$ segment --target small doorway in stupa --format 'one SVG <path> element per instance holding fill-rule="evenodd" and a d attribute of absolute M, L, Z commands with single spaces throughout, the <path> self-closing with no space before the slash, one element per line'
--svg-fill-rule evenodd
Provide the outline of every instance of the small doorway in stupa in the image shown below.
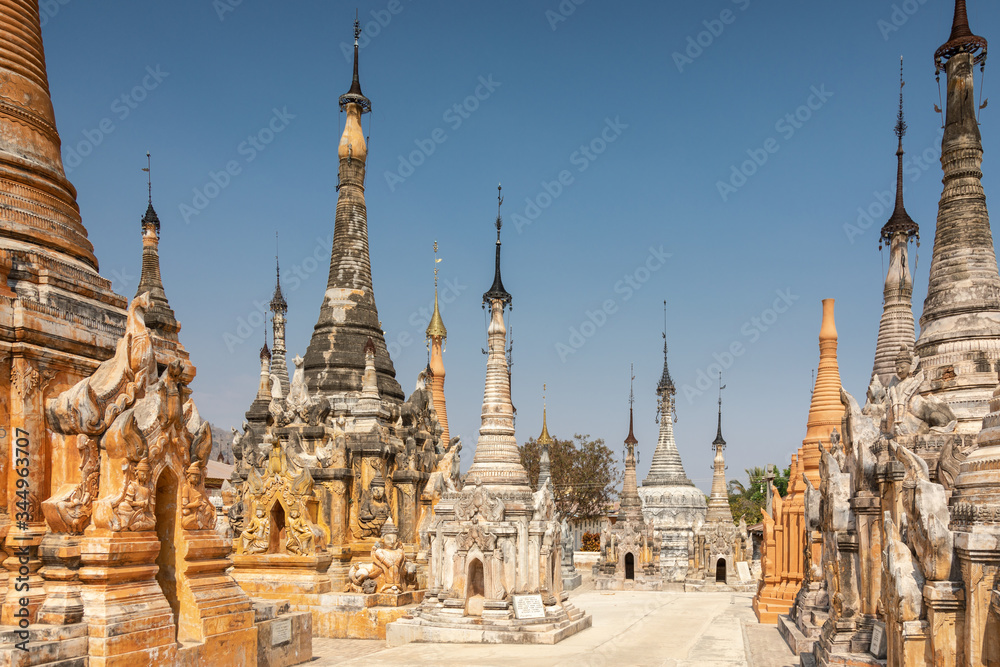
<path fill-rule="evenodd" d="M 270 523 L 269 544 L 268 553 L 282 553 L 285 542 L 285 514 L 284 509 L 281 503 L 276 501 L 272 507 L 270 515 Z"/>
<path fill-rule="evenodd" d="M 726 583 L 726 562 L 724 558 L 719 558 L 717 562 L 716 571 L 716 583 Z"/>
<path fill-rule="evenodd" d="M 632 553 L 627 553 L 625 556 L 625 578 L 629 580 L 634 580 L 635 577 L 634 572 L 634 557 Z"/>
<path fill-rule="evenodd" d="M 482 561 L 478 559 L 473 559 L 469 564 L 467 579 L 466 614 L 472 616 L 481 616 L 483 609 L 485 598 L 485 586 L 484 571 Z"/>
<path fill-rule="evenodd" d="M 177 558 L 175 541 L 177 533 L 177 479 L 169 468 L 164 468 L 157 481 L 155 492 L 155 516 L 157 537 L 161 546 L 156 559 L 157 570 L 156 579 L 171 608 L 174 620 L 174 632 L 176 641 L 179 624 L 180 604 L 176 580 Z"/>

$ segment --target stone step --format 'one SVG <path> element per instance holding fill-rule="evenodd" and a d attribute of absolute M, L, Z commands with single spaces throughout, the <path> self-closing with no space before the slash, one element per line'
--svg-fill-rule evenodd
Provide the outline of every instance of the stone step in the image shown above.
<path fill-rule="evenodd" d="M 33 642 L 29 639 L 26 651 L 19 649 L 13 644 L 6 644 L 0 645 L 0 667 L 85 667 L 88 663 L 88 652 L 89 640 L 87 636 L 62 640 Z"/>

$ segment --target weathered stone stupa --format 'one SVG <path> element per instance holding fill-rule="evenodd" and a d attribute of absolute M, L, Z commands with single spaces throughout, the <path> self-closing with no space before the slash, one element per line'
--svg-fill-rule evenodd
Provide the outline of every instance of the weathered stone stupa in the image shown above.
<path fill-rule="evenodd" d="M 643 506 L 643 514 L 652 521 L 661 545 L 659 566 L 665 582 L 683 582 L 687 577 L 690 556 L 695 534 L 701 530 L 707 510 L 704 494 L 694 485 L 686 475 L 674 437 L 673 426 L 676 419 L 675 388 L 668 367 L 666 333 L 664 328 L 664 361 L 662 374 L 656 390 L 658 397 L 659 438 L 653 455 L 649 473 L 638 490 Z"/>
<path fill-rule="evenodd" d="M 419 528 L 426 521 L 438 494 L 453 487 L 451 464 L 457 464 L 457 442 L 449 449 L 435 411 L 433 395 L 422 372 L 415 391 L 405 403 L 388 354 L 375 303 L 371 273 L 364 188 L 367 147 L 360 120 L 372 106 L 361 90 L 358 71 L 358 25 L 355 21 L 355 57 L 352 88 L 339 99 L 347 119 L 338 150 L 340 179 L 329 278 L 319 317 L 304 358 L 296 356 L 294 377 L 284 393 L 279 357 L 262 356 L 261 386 L 247 414 L 245 429 L 233 447 L 238 462 L 233 479 L 242 496 L 230 511 L 235 537 L 234 576 L 252 596 L 288 600 L 293 609 L 312 611 L 314 633 L 324 637 L 384 638 L 385 624 L 407 612 L 407 605 L 419 601 L 427 575 L 425 562 L 421 562 Z M 285 305 L 278 286 L 275 292 L 274 344 L 276 353 L 284 354 Z"/>
<path fill-rule="evenodd" d="M 747 541 L 746 526 L 742 522 L 739 529 L 735 524 L 728 498 L 728 489 L 725 472 L 726 468 L 724 453 L 726 443 L 722 433 L 722 391 L 725 387 L 721 382 L 720 372 L 720 384 L 717 433 L 712 445 L 715 450 L 713 465 L 713 480 L 704 523 L 700 531 L 694 536 L 686 590 L 712 590 L 722 586 L 732 589 L 746 587 L 740 581 L 736 564 L 744 561 Z"/>
<path fill-rule="evenodd" d="M 431 547 L 430 580 L 426 596 L 411 618 L 404 618 L 387 626 L 387 640 L 391 646 L 410 642 L 519 643 L 554 643 L 591 625 L 591 618 L 567 603 L 560 572 L 560 529 L 550 483 L 546 483 L 533 493 L 519 455 L 514 426 L 506 348 L 505 308 L 511 303 L 511 295 L 503 287 L 500 268 L 500 232 L 502 224 L 498 206 L 494 285 L 483 295 L 483 304 L 489 308 L 487 368 L 480 433 L 473 462 L 461 491 L 446 493 L 437 504 L 429 533 Z"/>
<path fill-rule="evenodd" d="M 648 522 L 644 518 L 637 486 L 635 448 L 638 443 L 633 430 L 633 398 L 630 391 L 630 409 L 629 432 L 624 442 L 626 449 L 624 478 L 617 519 L 614 523 L 606 517 L 601 533 L 601 547 L 599 560 L 593 567 L 595 589 L 600 590 L 662 590 L 664 579 L 660 566 L 660 542 L 655 533 L 652 520 Z"/>

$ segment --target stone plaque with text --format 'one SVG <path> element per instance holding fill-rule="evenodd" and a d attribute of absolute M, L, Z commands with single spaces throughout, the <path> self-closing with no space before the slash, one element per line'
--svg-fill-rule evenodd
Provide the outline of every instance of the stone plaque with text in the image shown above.
<path fill-rule="evenodd" d="M 742 582 L 748 582 L 752 580 L 752 578 L 748 563 L 744 561 L 736 562 L 736 566 L 739 577 Z"/>
<path fill-rule="evenodd" d="M 513 595 L 513 601 L 514 611 L 516 619 L 528 619 L 545 618 L 545 612 L 540 593 L 533 595 Z"/>
<path fill-rule="evenodd" d="M 271 645 L 274 646 L 287 642 L 291 640 L 291 619 L 277 619 L 272 623 L 271 630 Z"/>
<path fill-rule="evenodd" d="M 876 621 L 873 625 L 872 637 L 869 650 L 872 655 L 877 658 L 882 659 L 886 658 L 887 648 L 886 644 L 885 629 L 884 623 Z"/>

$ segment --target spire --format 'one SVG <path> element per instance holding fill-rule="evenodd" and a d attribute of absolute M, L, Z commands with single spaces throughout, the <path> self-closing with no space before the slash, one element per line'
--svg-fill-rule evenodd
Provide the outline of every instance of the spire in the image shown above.
<path fill-rule="evenodd" d="M 819 337 L 819 361 L 807 421 L 807 433 L 803 444 L 820 443 L 827 446 L 832 430 L 840 428 L 845 408 L 841 402 L 841 381 L 837 356 L 838 336 L 835 323 L 834 311 L 835 299 L 824 299 L 822 303 L 823 309 L 822 322 Z"/>
<path fill-rule="evenodd" d="M 495 274 L 494 281 L 490 290 L 483 294 L 483 300 L 484 306 L 489 303 L 495 300 L 500 300 L 504 306 L 510 305 L 512 300 L 511 295 L 506 292 L 502 283 L 500 263 L 501 243 L 500 234 L 502 226 L 501 207 L 503 202 L 502 191 L 502 186 L 498 184 L 498 211 L 495 225 L 497 233 L 495 265 Z"/>
<path fill-rule="evenodd" d="M 680 486 L 693 487 L 694 485 L 686 475 L 674 437 L 673 426 L 675 418 L 675 398 L 676 390 L 669 373 L 667 362 L 666 323 L 666 304 L 664 300 L 664 316 L 665 322 L 663 334 L 664 346 L 664 367 L 656 392 L 659 398 L 659 434 L 657 444 L 653 454 L 649 472 L 643 483 L 643 487 L 660 486 Z"/>
<path fill-rule="evenodd" d="M 634 394 L 633 388 L 634 376 L 634 367 L 630 365 L 629 427 L 629 432 L 624 442 L 626 446 L 625 467 L 621 497 L 619 502 L 620 512 L 627 520 L 643 522 L 642 503 L 638 494 L 637 485 L 635 448 L 638 443 L 633 430 L 633 416 Z"/>
<path fill-rule="evenodd" d="M 359 106 L 361 115 L 371 111 L 371 104 L 369 99 L 362 94 L 359 78 L 359 48 L 358 39 L 362 31 L 360 25 L 356 11 L 356 18 L 354 24 L 354 46 L 353 75 L 352 84 L 348 92 L 339 98 L 339 106 L 342 111 L 350 104 L 355 104 Z"/>
<path fill-rule="evenodd" d="M 496 276 L 493 287 L 484 294 L 484 303 L 489 302 L 491 316 L 488 328 L 488 350 L 486 378 L 479 436 L 472 465 L 466 476 L 467 481 L 481 480 L 484 485 L 520 492 L 530 493 L 527 474 L 521 462 L 514 429 L 513 408 L 511 401 L 509 368 L 506 356 L 506 327 L 504 321 L 504 308 L 511 302 L 511 295 L 504 290 L 500 282 L 499 265 L 499 232 L 501 220 L 498 214 L 496 225 L 498 231 Z"/>
<path fill-rule="evenodd" d="M 430 388 L 437 418 L 442 428 L 441 440 L 446 445 L 450 442 L 450 437 L 444 388 L 445 382 L 445 369 L 443 360 L 444 343 L 448 334 L 439 312 L 437 287 L 438 277 L 438 264 L 442 260 L 437 257 L 438 245 L 436 240 L 434 243 L 435 263 L 434 269 L 435 285 L 434 312 L 426 331 L 430 350 L 430 358 L 428 364 L 430 371 Z"/>
<path fill-rule="evenodd" d="M 370 109 L 370 102 L 361 93 L 357 70 L 357 49 L 356 45 L 354 77 L 350 91 L 340 98 L 341 108 L 345 110 L 345 124 L 338 148 L 339 168 L 339 187 L 327 288 L 303 365 L 304 378 L 309 391 L 329 395 L 360 391 L 365 365 L 363 350 L 369 337 L 376 347 L 374 364 L 378 377 L 378 388 L 382 401 L 401 403 L 405 395 L 395 377 L 395 370 L 387 349 L 375 301 L 372 281 L 367 213 L 364 188 L 367 156 L 367 144 L 361 125 L 361 115 Z M 360 34 L 359 24 L 355 20 L 355 42 Z"/>
<path fill-rule="evenodd" d="M 721 421 L 722 391 L 727 386 L 722 384 L 722 375 L 720 370 L 719 379 L 718 420 L 717 435 L 712 444 L 716 451 L 713 463 L 713 479 L 710 496 L 707 505 L 706 522 L 719 522 L 733 524 L 733 517 L 728 498 L 728 492 L 725 473 L 726 467 L 724 456 L 724 451 L 726 443 L 722 436 Z"/>
<path fill-rule="evenodd" d="M 633 431 L 633 415 L 634 393 L 632 384 L 634 380 L 634 366 L 630 364 L 630 386 L 629 409 L 629 432 L 627 437 L 624 442 L 629 446 L 630 453 L 638 442 Z"/>
<path fill-rule="evenodd" d="M 541 433 L 537 440 L 537 442 L 541 447 L 539 465 L 538 488 L 547 480 L 551 479 L 551 469 L 550 448 L 553 442 L 548 432 L 547 427 L 545 396 L 546 385 L 543 383 L 543 424 Z"/>
<path fill-rule="evenodd" d="M 279 312 L 283 314 L 287 312 L 287 303 L 283 296 L 280 283 L 280 264 L 276 248 L 276 253 L 275 257 L 276 263 L 276 286 L 270 304 L 270 309 L 274 314 Z M 277 243 L 278 234 L 276 231 L 276 247 Z"/>
<path fill-rule="evenodd" d="M 720 370 L 719 379 L 718 417 L 717 435 L 712 444 L 717 448 L 723 448 L 726 446 L 726 442 L 723 437 L 721 427 L 722 405 L 722 391 L 727 387 L 722 384 L 722 375 Z"/>
<path fill-rule="evenodd" d="M 158 243 L 160 232 L 160 222 L 151 200 L 151 154 L 147 152 L 147 167 L 142 169 L 147 173 L 148 201 L 147 210 L 141 219 L 142 247 L 142 261 L 140 277 L 135 296 L 136 297 L 146 292 L 150 293 L 151 305 L 145 315 L 145 323 L 161 337 L 177 343 L 180 326 L 168 302 L 162 283 L 158 251 Z"/>
<path fill-rule="evenodd" d="M 966 6 L 966 0 L 956 0 L 952 29 L 948 41 L 935 51 L 935 61 L 936 71 L 940 72 L 951 58 L 961 53 L 967 53 L 973 55 L 974 63 L 982 64 L 986 61 L 988 43 L 984 38 L 974 35 L 970 29 Z"/>
<path fill-rule="evenodd" d="M 276 287 L 270 305 L 270 309 L 272 313 L 273 345 L 274 346 L 272 364 L 273 373 L 278 379 L 283 396 L 287 397 L 290 390 L 290 384 L 286 356 L 285 334 L 287 305 L 282 293 L 280 283 L 280 268 L 277 250 L 277 242 L 278 236 L 276 231 Z"/>
<path fill-rule="evenodd" d="M 884 386 L 888 386 L 895 374 L 896 357 L 901 346 L 905 346 L 908 351 L 912 351 L 915 340 L 915 329 L 912 308 L 912 277 L 908 261 L 908 242 L 913 238 L 919 239 L 919 226 L 907 215 L 903 202 L 903 154 L 902 139 L 907 129 L 903 112 L 902 56 L 900 62 L 900 95 L 895 133 L 898 138 L 897 159 L 897 181 L 896 204 L 892 215 L 881 231 L 880 241 L 888 244 L 890 249 L 889 268 L 885 281 L 883 295 L 884 306 L 879 328 L 873 372 Z"/>
<path fill-rule="evenodd" d="M 676 390 L 669 371 L 667 359 L 668 353 L 668 349 L 666 337 L 666 300 L 664 300 L 664 318 L 663 341 L 663 348 L 664 360 L 663 371 L 657 389 L 658 393 L 666 391 L 675 394 Z"/>
<path fill-rule="evenodd" d="M 964 1 L 956 4 L 952 38 L 934 54 L 938 71 L 945 69 L 947 77 L 945 124 L 941 154 L 943 188 L 939 204 L 934 245 L 919 335 L 915 348 L 927 383 L 920 393 L 933 395 L 948 404 L 958 420 L 956 433 L 979 433 L 996 380 L 992 371 L 1000 361 L 1000 281 L 982 178 L 983 149 L 975 102 L 974 65 L 985 63 L 987 41 L 970 33 Z"/>
<path fill-rule="evenodd" d="M 898 139 L 897 160 L 896 197 L 893 213 L 881 230 L 880 240 L 890 242 L 895 233 L 905 233 L 908 238 L 913 237 L 919 238 L 919 227 L 906 212 L 903 200 L 903 138 L 907 129 L 907 125 L 904 119 L 903 96 L 903 87 L 905 83 L 903 79 L 903 59 L 901 55 L 900 62 L 900 81 L 899 104 L 896 125 L 894 131 Z"/>
<path fill-rule="evenodd" d="M 438 269 L 437 264 L 443 261 L 437 257 L 438 248 L 438 244 L 436 240 L 433 246 L 435 255 L 434 278 L 434 307 L 432 316 L 426 331 L 426 337 L 431 338 L 438 337 L 445 340 L 447 336 L 447 331 L 440 314 L 438 299 Z"/>

